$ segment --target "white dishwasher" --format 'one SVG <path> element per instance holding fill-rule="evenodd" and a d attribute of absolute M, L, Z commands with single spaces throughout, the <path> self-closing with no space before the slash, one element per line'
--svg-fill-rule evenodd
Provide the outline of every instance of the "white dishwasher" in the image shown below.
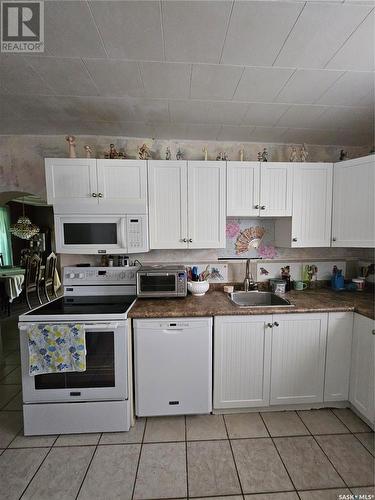
<path fill-rule="evenodd" d="M 134 320 L 135 381 L 135 403 L 137 416 L 153 416 L 187 414 L 206 414 L 212 412 L 212 318 L 165 318 L 157 319 Z"/>

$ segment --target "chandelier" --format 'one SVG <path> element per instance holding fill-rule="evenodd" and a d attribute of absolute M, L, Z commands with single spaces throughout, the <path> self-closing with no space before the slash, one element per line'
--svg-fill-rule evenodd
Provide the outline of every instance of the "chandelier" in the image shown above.
<path fill-rule="evenodd" d="M 16 223 L 10 226 L 10 230 L 11 234 L 19 238 L 28 240 L 34 236 L 40 231 L 39 227 L 33 224 L 29 218 L 29 217 L 25 216 L 24 201 L 22 204 L 23 210 L 23 214 L 18 219 Z"/>

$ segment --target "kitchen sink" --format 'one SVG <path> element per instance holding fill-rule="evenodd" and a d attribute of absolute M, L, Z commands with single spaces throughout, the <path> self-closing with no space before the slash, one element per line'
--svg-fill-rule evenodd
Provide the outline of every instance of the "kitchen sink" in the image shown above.
<path fill-rule="evenodd" d="M 278 295 L 271 292 L 251 291 L 239 291 L 230 293 L 230 300 L 236 305 L 240 307 L 281 307 L 279 306 L 288 307 L 295 307 L 288 300 Z"/>

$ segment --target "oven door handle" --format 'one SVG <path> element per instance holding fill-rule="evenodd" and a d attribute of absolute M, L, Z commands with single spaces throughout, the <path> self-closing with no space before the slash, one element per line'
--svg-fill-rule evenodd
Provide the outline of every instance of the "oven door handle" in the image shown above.
<path fill-rule="evenodd" d="M 84 323 L 83 326 L 85 330 L 92 330 L 96 329 L 105 330 L 114 330 L 118 328 L 118 323 L 113 323 L 101 324 L 97 323 L 93 324 Z"/>

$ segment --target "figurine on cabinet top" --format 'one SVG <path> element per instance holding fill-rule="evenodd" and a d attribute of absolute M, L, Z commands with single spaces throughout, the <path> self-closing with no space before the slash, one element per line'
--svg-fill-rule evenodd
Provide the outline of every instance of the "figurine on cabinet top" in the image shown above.
<path fill-rule="evenodd" d="M 207 147 L 204 147 L 202 151 L 203 151 L 204 155 L 204 160 L 207 161 L 208 159 L 208 151 Z"/>
<path fill-rule="evenodd" d="M 138 148 L 138 153 L 139 159 L 145 160 L 150 159 L 151 159 L 151 154 L 150 150 L 146 144 L 143 144 L 142 146 Z"/>
<path fill-rule="evenodd" d="M 339 159 L 340 161 L 344 161 L 348 159 L 348 153 L 342 149 L 341 148 Z"/>
<path fill-rule="evenodd" d="M 169 147 L 167 145 L 166 149 L 165 158 L 167 160 L 171 160 L 171 152 Z"/>
<path fill-rule="evenodd" d="M 216 158 L 216 161 L 228 161 L 228 156 L 226 152 L 219 152 L 219 153 Z"/>
<path fill-rule="evenodd" d="M 76 158 L 76 138 L 73 136 L 66 136 L 66 141 L 68 142 L 69 150 L 69 158 Z"/>
<path fill-rule="evenodd" d="M 297 151 L 296 147 L 292 147 L 290 156 L 289 161 L 292 162 L 297 162 L 298 160 L 297 155 Z"/>
<path fill-rule="evenodd" d="M 180 148 L 178 148 L 178 150 L 176 154 L 176 159 L 178 160 L 182 160 L 184 156 L 184 155 Z"/>
<path fill-rule="evenodd" d="M 93 157 L 91 156 L 93 151 L 90 145 L 85 145 L 84 148 L 86 154 L 86 158 L 89 159 L 90 159 Z"/>
<path fill-rule="evenodd" d="M 309 156 L 309 154 L 307 150 L 306 149 L 305 144 L 303 144 L 301 150 L 300 154 L 301 158 L 301 162 L 306 162 Z"/>
<path fill-rule="evenodd" d="M 267 162 L 268 160 L 268 153 L 266 147 L 265 149 L 264 147 L 263 152 L 258 152 L 258 161 L 263 162 Z"/>
<path fill-rule="evenodd" d="M 110 144 L 109 157 L 110 159 L 114 159 L 118 158 L 118 153 L 116 149 L 114 144 Z"/>
<path fill-rule="evenodd" d="M 242 149 L 244 148 L 240 149 L 239 153 L 240 157 L 240 161 L 244 161 L 244 149 Z"/>

